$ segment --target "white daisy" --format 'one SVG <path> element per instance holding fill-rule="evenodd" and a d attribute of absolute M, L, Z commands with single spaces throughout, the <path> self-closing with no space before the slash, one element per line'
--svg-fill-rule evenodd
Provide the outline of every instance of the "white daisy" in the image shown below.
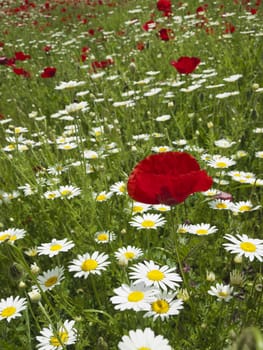
<path fill-rule="evenodd" d="M 110 197 L 111 199 L 112 193 L 110 192 L 103 191 L 99 193 L 94 195 L 96 202 L 104 202 L 108 200 Z"/>
<path fill-rule="evenodd" d="M 67 82 L 61 82 L 57 87 L 56 85 L 55 90 L 60 90 L 69 89 L 80 86 L 84 85 L 87 83 L 84 81 L 69 81 Z"/>
<path fill-rule="evenodd" d="M 172 350 L 172 348 L 169 344 L 168 340 L 166 339 L 161 335 L 155 336 L 154 332 L 149 328 L 147 328 L 143 330 L 139 329 L 135 331 L 129 331 L 129 335 L 127 336 L 128 335 L 123 336 L 121 342 L 119 342 L 118 347 L 119 350 Z"/>
<path fill-rule="evenodd" d="M 75 344 L 77 339 L 77 331 L 74 327 L 75 321 L 71 320 L 65 320 L 61 326 L 60 325 L 55 333 L 52 325 L 49 325 L 48 328 L 43 328 L 40 333 L 41 335 L 36 337 L 37 341 L 40 343 L 36 345 L 36 349 L 43 350 L 60 350 L 64 349 L 68 345 Z"/>
<path fill-rule="evenodd" d="M 153 317 L 154 322 L 157 318 L 161 318 L 161 320 L 163 320 L 167 319 L 171 316 L 178 315 L 181 309 L 183 309 L 183 300 L 179 299 L 174 300 L 176 296 L 176 293 L 167 292 L 163 292 L 157 295 L 156 295 L 155 299 L 151 304 L 151 310 L 147 312 L 144 316 L 145 317 Z"/>
<path fill-rule="evenodd" d="M 156 119 L 156 121 L 161 122 L 163 122 L 171 119 L 171 115 L 161 115 L 163 116 L 158 116 Z"/>
<path fill-rule="evenodd" d="M 95 241 L 98 243 L 108 243 L 116 239 L 116 235 L 114 233 L 107 231 L 101 231 L 96 233 L 95 234 Z"/>
<path fill-rule="evenodd" d="M 216 232 L 219 230 L 214 226 L 209 225 L 211 224 L 202 223 L 201 224 L 191 225 L 189 225 L 189 227 L 188 231 L 190 234 L 201 235 L 208 235 Z"/>
<path fill-rule="evenodd" d="M 37 279 L 39 285 L 43 291 L 50 290 L 52 290 L 55 286 L 60 284 L 60 283 L 64 278 L 64 268 L 62 267 L 58 267 L 58 266 L 53 269 L 51 269 L 45 272 L 43 272 L 43 274 L 38 276 Z"/>
<path fill-rule="evenodd" d="M 152 205 L 152 208 L 158 211 L 163 212 L 169 211 L 171 210 L 171 206 L 166 205 L 162 204 L 155 204 L 157 205 Z"/>
<path fill-rule="evenodd" d="M 208 166 L 218 169 L 225 169 L 231 166 L 236 164 L 236 163 L 233 159 L 218 155 L 214 155 L 213 157 L 212 155 L 212 159 L 207 161 Z"/>
<path fill-rule="evenodd" d="M 152 151 L 158 153 L 167 152 L 172 151 L 172 148 L 168 146 L 155 146 L 151 148 Z"/>
<path fill-rule="evenodd" d="M 152 207 L 151 205 L 139 202 L 133 202 L 132 205 L 132 213 L 133 215 L 136 214 L 145 212 L 151 209 Z"/>
<path fill-rule="evenodd" d="M 259 260 L 259 261 L 263 261 L 263 240 L 259 239 L 250 238 L 245 234 L 241 235 L 239 234 L 238 233 L 236 237 L 232 235 L 228 234 L 223 237 L 231 242 L 232 243 L 224 243 L 223 245 L 226 250 L 234 254 L 238 254 L 239 257 L 243 256 L 247 257 L 251 261 L 255 260 L 253 259 L 255 258 Z"/>
<path fill-rule="evenodd" d="M 124 181 L 119 181 L 121 182 L 117 182 L 110 187 L 110 192 L 114 193 L 118 195 L 124 195 L 126 191 L 126 183 L 125 185 Z"/>
<path fill-rule="evenodd" d="M 51 200 L 53 200 L 60 197 L 61 196 L 59 191 L 58 190 L 55 190 L 51 191 L 47 191 L 43 194 L 44 198 Z"/>
<path fill-rule="evenodd" d="M 24 229 L 10 228 L 4 231 L 0 232 L 0 244 L 5 241 L 9 241 L 8 242 L 13 244 L 16 240 L 21 239 L 25 236 L 26 232 Z"/>
<path fill-rule="evenodd" d="M 226 139 L 218 139 L 220 140 L 215 140 L 214 142 L 215 146 L 219 147 L 220 148 L 229 148 L 233 145 L 237 143 L 236 142 L 232 142 Z"/>
<path fill-rule="evenodd" d="M 135 227 L 138 229 L 157 229 L 157 227 L 163 227 L 166 222 L 166 221 L 161 215 L 157 214 L 144 214 L 141 216 L 137 216 L 133 217 L 131 221 L 129 222 L 131 226 Z"/>
<path fill-rule="evenodd" d="M 258 151 L 256 152 L 255 153 L 255 157 L 263 159 L 263 151 Z"/>
<path fill-rule="evenodd" d="M 79 278 L 83 277 L 86 279 L 89 275 L 90 274 L 96 274 L 100 275 L 102 270 L 106 270 L 106 268 L 110 263 L 108 260 L 108 255 L 103 253 L 100 254 L 100 253 L 96 251 L 92 254 L 86 253 L 83 255 L 79 255 L 76 257 L 78 258 L 73 260 L 69 266 L 69 271 L 72 272 L 76 272 L 73 277 L 79 277 Z"/>
<path fill-rule="evenodd" d="M 217 283 L 215 288 L 213 285 L 208 292 L 208 294 L 212 295 L 217 297 L 217 301 L 221 301 L 223 300 L 227 302 L 232 298 L 233 289 L 234 288 L 229 286 L 231 285 L 226 285 Z"/>
<path fill-rule="evenodd" d="M 123 284 L 118 288 L 114 289 L 115 296 L 111 297 L 110 300 L 114 305 L 114 309 L 122 311 L 127 310 L 142 311 L 146 311 L 150 310 L 150 303 L 154 301 L 154 296 L 158 291 L 149 286 L 147 286 L 143 283 L 138 283 L 137 285 L 133 284 L 129 285 Z"/>
<path fill-rule="evenodd" d="M 227 210 L 231 209 L 232 205 L 232 202 L 229 200 L 215 199 L 217 200 L 212 201 L 211 200 L 208 204 L 210 208 L 218 210 Z"/>
<path fill-rule="evenodd" d="M 71 185 L 67 185 L 69 186 L 60 186 L 59 191 L 61 200 L 65 198 L 70 199 L 79 195 L 80 195 L 81 191 L 80 189 Z"/>
<path fill-rule="evenodd" d="M 26 309 L 26 299 L 17 297 L 10 296 L 5 299 L 1 299 L 0 302 L 0 320 L 6 319 L 8 323 L 9 322 L 14 318 L 21 316 L 21 311 L 25 309 Z"/>
<path fill-rule="evenodd" d="M 39 255 L 47 255 L 50 257 L 52 257 L 59 254 L 61 252 L 66 252 L 74 247 L 75 245 L 72 241 L 68 241 L 66 237 L 65 239 L 62 240 L 52 239 L 53 240 L 49 243 L 44 243 L 40 245 L 42 246 L 37 247 L 37 251 Z"/>
<path fill-rule="evenodd" d="M 189 231 L 189 226 L 191 225 L 187 224 L 180 224 L 177 229 L 177 233 L 184 234 L 184 233 L 188 233 Z"/>
<path fill-rule="evenodd" d="M 231 210 L 235 213 L 241 213 L 253 211 L 258 209 L 261 208 L 261 205 L 255 206 L 255 208 L 251 202 L 252 201 L 242 201 L 234 203 L 233 204 L 231 207 Z"/>
<path fill-rule="evenodd" d="M 114 254 L 114 255 L 118 260 L 120 262 L 127 262 L 135 260 L 141 256 L 143 255 L 143 253 L 141 249 L 133 246 L 128 245 L 127 247 L 122 247 L 117 250 Z"/>
<path fill-rule="evenodd" d="M 153 286 L 156 288 L 160 288 L 165 291 L 169 288 L 173 290 L 180 285 L 177 283 L 182 281 L 182 278 L 178 274 L 174 272 L 176 269 L 175 267 L 171 268 L 169 266 L 165 265 L 161 267 L 150 260 L 151 261 L 146 261 L 134 265 L 129 269 L 133 272 L 128 273 L 131 280 L 134 280 L 134 285 L 143 282 L 147 286 Z"/>
<path fill-rule="evenodd" d="M 202 192 L 203 195 L 209 197 L 213 197 L 217 195 L 220 191 L 216 189 L 211 188 L 211 189 L 208 190 L 204 192 Z"/>
<path fill-rule="evenodd" d="M 56 148 L 63 150 L 71 150 L 76 148 L 79 146 L 76 143 L 72 142 L 66 142 L 68 143 L 64 143 L 57 146 L 59 147 Z"/>

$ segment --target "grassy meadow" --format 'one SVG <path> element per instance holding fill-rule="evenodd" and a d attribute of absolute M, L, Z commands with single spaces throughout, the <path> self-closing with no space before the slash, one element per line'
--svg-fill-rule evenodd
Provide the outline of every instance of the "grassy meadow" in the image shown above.
<path fill-rule="evenodd" d="M 263 195 L 263 4 L 260 0 L 172 1 L 168 12 L 161 5 L 169 7 L 169 1 L 141 0 L 86 0 L 28 1 L 2 0 L 0 4 L 0 283 L 0 349 L 7 350 L 74 350 L 220 350 L 263 350 L 262 264 L 263 258 Z M 176 205 L 143 203 L 127 193 L 127 182 L 134 167 L 146 157 L 168 152 L 185 152 L 191 155 L 213 180 L 212 186 L 205 191 L 197 191 Z M 181 57 L 198 58 L 196 65 L 186 72 L 179 65 Z"/>

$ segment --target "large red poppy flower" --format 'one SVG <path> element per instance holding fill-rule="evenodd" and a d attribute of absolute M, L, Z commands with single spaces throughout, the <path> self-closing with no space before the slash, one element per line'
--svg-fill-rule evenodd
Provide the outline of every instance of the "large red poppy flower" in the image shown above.
<path fill-rule="evenodd" d="M 181 74 L 189 74 L 193 72 L 199 64 L 201 62 L 199 58 L 195 57 L 194 57 L 182 56 L 184 57 L 180 57 L 177 61 L 173 61 L 172 60 L 171 65 L 175 67 L 177 71 Z"/>
<path fill-rule="evenodd" d="M 190 195 L 196 192 L 205 191 L 211 187 L 213 182 L 212 178 L 208 176 L 205 170 L 201 170 L 199 165 L 195 158 L 189 154 L 184 152 L 166 152 L 162 153 L 151 155 L 144 159 L 136 165 L 129 177 L 127 187 L 128 193 L 130 197 L 137 201 L 148 204 L 159 204 L 174 205 L 182 202 Z"/>

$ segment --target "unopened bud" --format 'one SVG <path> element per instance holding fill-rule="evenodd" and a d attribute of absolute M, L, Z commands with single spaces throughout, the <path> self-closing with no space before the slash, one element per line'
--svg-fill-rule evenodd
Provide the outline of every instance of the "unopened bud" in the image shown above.
<path fill-rule="evenodd" d="M 14 264 L 10 266 L 9 271 L 11 278 L 13 278 L 15 280 L 19 280 L 23 277 L 24 273 L 24 269 L 23 268 L 20 264 L 16 263 L 12 263 Z"/>
<path fill-rule="evenodd" d="M 105 341 L 103 337 L 99 337 L 97 342 L 96 349 L 97 350 L 108 350 L 108 345 L 106 341 Z"/>
<path fill-rule="evenodd" d="M 215 280 L 215 273 L 211 271 L 206 271 L 206 280 L 210 282 L 216 281 Z"/>
<path fill-rule="evenodd" d="M 33 303 L 38 303 L 41 299 L 41 295 L 39 291 L 35 289 L 32 290 L 32 291 L 28 293 L 28 295 L 30 299 Z"/>
<path fill-rule="evenodd" d="M 136 64 L 133 62 L 131 62 L 129 66 L 129 69 L 131 73 L 135 73 L 137 69 Z"/>
<path fill-rule="evenodd" d="M 177 299 L 180 299 L 185 302 L 189 300 L 190 297 L 188 292 L 187 289 L 179 289 L 178 293 L 177 294 Z"/>
<path fill-rule="evenodd" d="M 38 274 L 40 270 L 39 266 L 35 263 L 34 263 L 30 265 L 30 269 L 32 274 L 37 275 Z"/>
<path fill-rule="evenodd" d="M 234 257 L 234 262 L 237 264 L 241 264 L 243 260 L 242 257 L 243 256 L 237 255 Z"/>

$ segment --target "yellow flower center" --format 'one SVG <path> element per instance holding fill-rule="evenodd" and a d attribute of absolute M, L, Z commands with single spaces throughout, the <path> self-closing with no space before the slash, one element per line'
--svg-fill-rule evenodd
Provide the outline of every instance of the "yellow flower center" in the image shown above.
<path fill-rule="evenodd" d="M 59 342 L 59 339 L 57 337 L 53 336 L 50 339 L 50 344 L 53 346 L 57 347 L 61 346 L 61 342 L 63 344 L 67 343 L 69 337 L 67 332 L 60 332 L 58 333 L 60 340 Z"/>
<path fill-rule="evenodd" d="M 9 240 L 12 242 L 14 242 L 17 238 L 17 236 L 15 235 L 11 235 L 13 236 L 10 236 Z"/>
<path fill-rule="evenodd" d="M 57 251 L 61 249 L 62 247 L 62 245 L 58 244 L 54 244 L 50 247 L 50 251 Z"/>
<path fill-rule="evenodd" d="M 247 252 L 255 252 L 256 250 L 256 245 L 250 242 L 241 242 L 240 244 L 240 248 L 244 251 Z"/>
<path fill-rule="evenodd" d="M 208 230 L 206 229 L 199 229 L 195 232 L 199 235 L 203 235 L 208 234 Z"/>
<path fill-rule="evenodd" d="M 62 147 L 66 150 L 72 149 L 72 146 L 70 145 L 65 145 Z"/>
<path fill-rule="evenodd" d="M 144 299 L 144 293 L 140 291 L 135 291 L 131 292 L 128 296 L 128 301 L 131 302 L 136 302 L 140 301 Z"/>
<path fill-rule="evenodd" d="M 95 133 L 94 133 L 96 137 L 97 137 L 101 136 L 102 132 L 100 131 L 95 131 Z"/>
<path fill-rule="evenodd" d="M 14 150 L 15 149 L 15 145 L 14 144 L 10 144 L 7 146 L 9 150 Z"/>
<path fill-rule="evenodd" d="M 244 206 L 240 206 L 239 211 L 243 212 L 246 211 L 250 211 L 251 210 L 251 206 L 247 205 L 242 205 Z"/>
<path fill-rule="evenodd" d="M 73 192 L 71 190 L 65 189 L 61 191 L 60 192 L 62 196 L 67 196 L 71 194 Z"/>
<path fill-rule="evenodd" d="M 87 271 L 95 270 L 97 268 L 98 264 L 98 262 L 96 260 L 92 259 L 88 259 L 84 261 L 81 266 L 82 271 L 88 272 Z"/>
<path fill-rule="evenodd" d="M 159 150 L 159 152 L 166 152 L 167 150 L 167 148 L 165 147 L 160 147 Z"/>
<path fill-rule="evenodd" d="M 164 273 L 159 270 L 152 270 L 147 273 L 147 275 L 148 279 L 154 281 L 160 281 L 165 277 Z"/>
<path fill-rule="evenodd" d="M 125 185 L 124 184 L 120 186 L 119 189 L 120 192 L 123 193 L 125 192 Z"/>
<path fill-rule="evenodd" d="M 142 227 L 147 228 L 149 228 L 154 227 L 155 223 L 154 221 L 150 220 L 145 220 L 141 223 Z"/>
<path fill-rule="evenodd" d="M 187 230 L 184 228 L 179 228 L 177 231 L 177 232 L 182 234 L 187 233 Z"/>
<path fill-rule="evenodd" d="M 158 300 L 154 302 L 153 302 L 151 306 L 153 311 L 157 313 L 162 314 L 167 313 L 169 309 L 169 303 L 167 301 L 163 300 L 159 299 L 161 300 Z"/>
<path fill-rule="evenodd" d="M 166 207 L 159 207 L 158 210 L 164 212 L 168 210 Z"/>
<path fill-rule="evenodd" d="M 138 348 L 138 350 L 152 350 L 150 348 L 146 347 L 142 347 Z"/>
<path fill-rule="evenodd" d="M 56 194 L 54 193 L 50 193 L 49 195 L 48 193 L 48 198 L 51 199 L 55 198 L 56 196 Z"/>
<path fill-rule="evenodd" d="M 0 241 L 4 241 L 10 238 L 10 234 L 7 233 L 0 236 Z"/>
<path fill-rule="evenodd" d="M 101 194 L 97 196 L 96 200 L 99 201 L 105 201 L 107 198 L 105 194 Z"/>
<path fill-rule="evenodd" d="M 216 208 L 221 209 L 226 209 L 227 207 L 228 206 L 224 203 L 218 203 L 216 206 Z"/>
<path fill-rule="evenodd" d="M 6 318 L 10 317 L 11 316 L 16 312 L 16 308 L 14 306 L 11 306 L 4 308 L 1 313 L 1 317 Z"/>
<path fill-rule="evenodd" d="M 97 238 L 99 241 L 107 241 L 109 237 L 108 236 L 106 233 L 102 233 L 98 235 Z"/>
<path fill-rule="evenodd" d="M 228 295 L 228 293 L 224 291 L 221 291 L 217 294 L 222 297 L 227 297 Z"/>
<path fill-rule="evenodd" d="M 143 211 L 143 207 L 141 206 L 133 206 L 133 212 L 142 212 Z"/>
<path fill-rule="evenodd" d="M 216 165 L 218 168 L 226 168 L 227 167 L 227 163 L 223 162 L 217 162 Z"/>
<path fill-rule="evenodd" d="M 127 259 L 133 259 L 135 255 L 135 253 L 133 252 L 125 252 L 124 255 L 126 258 Z"/>
<path fill-rule="evenodd" d="M 53 286 L 58 281 L 58 277 L 56 276 L 52 276 L 46 280 L 44 284 L 47 288 Z"/>

